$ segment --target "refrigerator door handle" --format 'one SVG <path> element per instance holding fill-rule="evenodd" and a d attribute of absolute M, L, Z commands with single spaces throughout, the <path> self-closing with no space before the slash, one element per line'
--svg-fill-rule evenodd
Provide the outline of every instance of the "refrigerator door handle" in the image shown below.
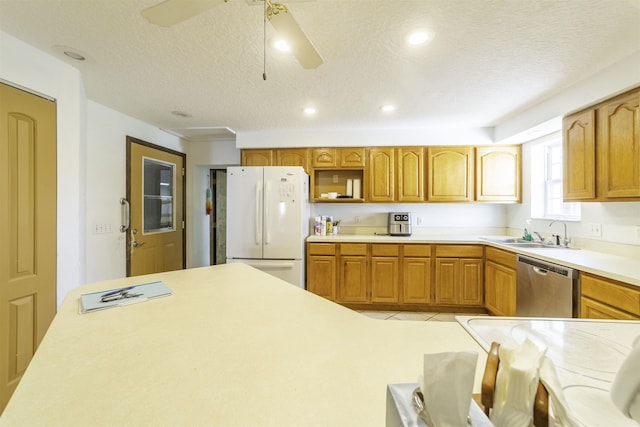
<path fill-rule="evenodd" d="M 264 242 L 267 246 L 270 242 L 270 216 L 271 212 L 270 208 L 271 196 L 271 186 L 269 181 L 266 181 L 265 185 L 264 204 L 265 220 L 264 226 L 265 230 Z"/>
<path fill-rule="evenodd" d="M 260 182 L 256 183 L 255 202 L 255 211 L 256 209 L 255 216 L 255 241 L 256 245 L 261 245 L 262 227 L 262 213 L 261 204 L 262 186 Z"/>

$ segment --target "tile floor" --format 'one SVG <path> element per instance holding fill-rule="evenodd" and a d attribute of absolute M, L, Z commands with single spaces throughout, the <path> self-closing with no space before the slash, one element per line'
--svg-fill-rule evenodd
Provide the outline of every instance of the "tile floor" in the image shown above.
<path fill-rule="evenodd" d="M 455 322 L 455 316 L 460 315 L 471 315 L 468 313 L 448 313 L 426 312 L 420 312 L 376 311 L 359 311 L 358 312 L 370 318 L 386 320 L 401 320 L 424 321 L 436 321 Z M 480 316 L 481 314 L 472 314 Z"/>

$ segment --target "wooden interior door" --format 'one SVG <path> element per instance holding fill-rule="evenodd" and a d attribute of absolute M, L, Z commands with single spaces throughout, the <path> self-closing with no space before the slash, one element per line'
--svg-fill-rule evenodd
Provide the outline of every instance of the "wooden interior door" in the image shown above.
<path fill-rule="evenodd" d="M 6 405 L 33 356 L 56 312 L 56 144 L 56 106 L 54 102 L 7 85 L 0 84 L 0 302 L 0 414 Z"/>
<path fill-rule="evenodd" d="M 130 221 L 127 233 L 127 276 L 134 276 L 181 269 L 185 267 L 185 201 L 184 197 L 186 156 L 182 153 L 148 143 L 131 137 L 127 137 L 127 199 L 130 204 Z"/>

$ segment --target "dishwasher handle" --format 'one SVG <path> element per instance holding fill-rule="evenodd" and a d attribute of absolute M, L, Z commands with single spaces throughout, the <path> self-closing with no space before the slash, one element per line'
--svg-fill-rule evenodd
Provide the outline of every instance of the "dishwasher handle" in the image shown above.
<path fill-rule="evenodd" d="M 535 266 L 533 266 L 532 269 L 536 274 L 545 276 L 548 274 L 548 270 Z"/>

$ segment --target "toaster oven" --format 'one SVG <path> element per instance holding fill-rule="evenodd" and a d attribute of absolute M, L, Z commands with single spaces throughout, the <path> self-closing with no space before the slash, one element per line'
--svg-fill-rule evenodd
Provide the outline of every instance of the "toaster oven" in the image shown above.
<path fill-rule="evenodd" d="M 406 212 L 390 212 L 388 215 L 388 234 L 392 236 L 410 236 L 412 232 L 411 229 L 410 213 Z"/>

